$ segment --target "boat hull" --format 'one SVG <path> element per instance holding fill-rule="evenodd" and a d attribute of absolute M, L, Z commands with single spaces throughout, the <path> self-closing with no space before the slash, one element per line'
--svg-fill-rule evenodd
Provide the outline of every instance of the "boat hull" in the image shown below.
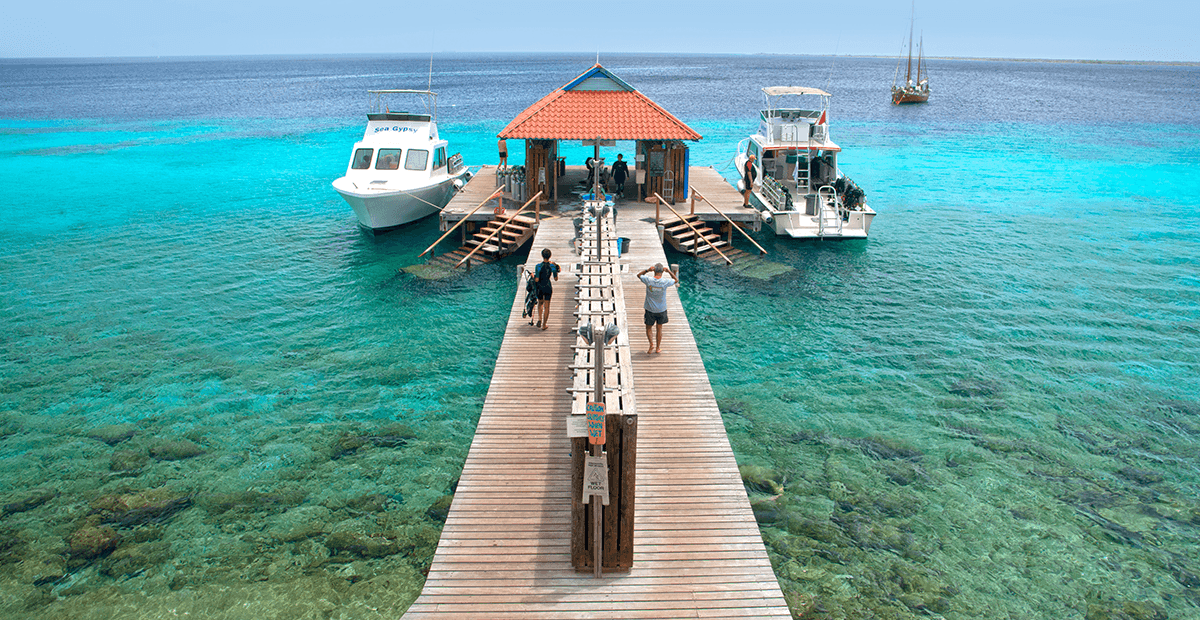
<path fill-rule="evenodd" d="M 829 221 L 833 217 L 827 214 L 826 227 L 822 227 L 817 216 L 798 211 L 776 211 L 767 207 L 767 200 L 757 191 L 751 193 L 751 205 L 762 213 L 765 225 L 778 236 L 783 236 L 795 239 L 828 240 L 844 240 L 867 239 L 870 227 L 876 214 L 869 206 L 863 205 L 861 210 L 850 210 L 838 231 Z"/>
<path fill-rule="evenodd" d="M 928 101 L 929 97 L 928 93 L 894 93 L 892 98 L 893 104 L 899 105 L 901 104 L 924 103 Z"/>
<path fill-rule="evenodd" d="M 451 176 L 440 182 L 422 187 L 404 190 L 382 191 L 359 191 L 355 188 L 347 186 L 344 178 L 334 182 L 333 187 L 351 207 L 355 213 L 362 228 L 375 232 L 395 228 L 422 219 L 444 208 L 457 189 L 456 182 L 460 176 Z"/>

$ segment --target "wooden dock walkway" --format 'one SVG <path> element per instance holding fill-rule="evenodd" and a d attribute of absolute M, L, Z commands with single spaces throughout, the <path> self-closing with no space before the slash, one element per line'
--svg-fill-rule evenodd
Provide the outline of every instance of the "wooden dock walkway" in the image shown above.
<path fill-rule="evenodd" d="M 689 169 L 689 182 L 691 187 L 702 194 L 734 221 L 752 223 L 758 220 L 757 212 L 751 208 L 742 208 L 742 196 L 714 168 L 694 166 Z M 482 166 L 467 185 L 452 198 L 443 211 L 443 220 L 456 221 L 465 217 L 475 207 L 486 199 L 497 186 L 497 166 Z M 586 169 L 582 166 L 566 166 L 566 173 L 559 183 L 559 203 L 565 208 L 576 209 L 580 203 L 577 194 L 589 191 L 580 184 L 587 178 Z M 706 221 L 717 221 L 722 219 L 711 206 L 699 201 L 696 206 L 696 214 Z M 493 198 L 487 205 L 470 217 L 470 221 L 485 222 L 491 218 L 493 208 L 499 203 Z M 637 186 L 628 181 L 626 185 L 628 200 L 620 202 L 621 208 L 636 203 Z M 689 202 L 681 198 L 674 207 L 682 213 L 690 208 Z M 503 202 L 505 207 L 514 208 L 521 204 L 506 198 Z M 543 208 L 553 213 L 556 207 L 543 200 Z M 669 211 L 663 210 L 664 220 L 672 216 Z"/>
<path fill-rule="evenodd" d="M 661 354 L 646 354 L 647 342 L 641 318 L 645 287 L 635 277 L 640 270 L 666 260 L 653 220 L 654 205 L 629 202 L 620 204 L 617 234 L 632 239 L 622 275 L 639 424 L 633 570 L 599 578 L 575 572 L 571 562 L 571 460 L 565 420 L 572 407 L 572 346 L 575 342 L 571 276 L 573 226 L 569 216 L 543 221 L 532 242 L 530 264 L 548 247 L 565 270 L 555 287 L 548 330 L 536 329 L 521 314 L 525 292 L 519 285 L 479 423 L 424 589 L 405 615 L 411 620 L 436 618 L 790 618 L 756 523 L 700 356 L 675 289 L 668 292 L 670 322 L 665 326 Z"/>

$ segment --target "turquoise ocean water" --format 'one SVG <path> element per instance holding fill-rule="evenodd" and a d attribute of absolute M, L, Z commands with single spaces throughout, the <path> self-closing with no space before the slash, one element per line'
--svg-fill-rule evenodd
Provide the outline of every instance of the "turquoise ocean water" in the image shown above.
<path fill-rule="evenodd" d="M 834 93 L 832 138 L 844 148 L 840 162 L 878 212 L 869 242 L 800 244 L 759 236 L 784 273 L 763 279 L 683 258 L 683 298 L 778 575 L 795 616 L 805 618 L 1190 618 L 1200 616 L 1200 225 L 1200 97 L 1196 67 L 949 61 L 933 63 L 934 99 L 928 106 L 893 108 L 887 99 L 893 60 L 796 57 L 617 56 L 603 63 L 705 136 L 690 158 L 726 171 L 736 143 L 754 129 L 759 87 L 782 84 L 822 85 Z M 429 59 L 335 57 L 116 61 L 0 61 L 0 505 L 0 618 L 160 618 L 183 612 L 217 618 L 392 618 L 418 594 L 486 392 L 514 289 L 517 257 L 446 280 L 426 281 L 401 272 L 438 234 L 434 219 L 377 238 L 364 235 L 328 182 L 340 175 L 361 129 L 368 88 L 420 87 Z M 463 55 L 434 61 L 443 133 L 469 164 L 495 163 L 495 135 L 518 111 L 591 66 L 588 57 Z"/>

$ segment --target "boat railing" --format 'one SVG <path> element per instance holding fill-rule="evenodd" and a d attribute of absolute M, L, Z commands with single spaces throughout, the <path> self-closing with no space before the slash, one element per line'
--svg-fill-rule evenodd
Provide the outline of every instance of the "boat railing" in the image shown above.
<path fill-rule="evenodd" d="M 771 108 L 760 111 L 764 120 L 778 119 L 784 121 L 793 121 L 809 119 L 814 120 L 819 119 L 822 110 L 813 110 L 797 108 Z"/>
<path fill-rule="evenodd" d="M 822 236 L 836 234 L 841 236 L 844 211 L 841 201 L 835 188 L 829 185 L 818 188 L 818 235 Z M 828 223 L 826 204 L 832 204 L 834 216 L 832 224 Z"/>
<path fill-rule="evenodd" d="M 695 197 L 698 197 L 705 202 L 727 221 L 732 227 L 743 234 L 764 256 L 768 252 L 760 245 L 740 226 L 726 215 L 721 210 L 698 191 L 692 188 L 692 212 L 694 215 L 695 209 Z"/>
<path fill-rule="evenodd" d="M 426 113 L 431 116 L 433 122 L 436 122 L 437 110 L 437 93 L 427 90 L 391 89 L 368 90 L 371 97 L 370 112 L 374 113 L 387 112 L 389 109 L 385 102 L 386 95 L 416 95 L 421 99 L 425 107 Z"/>
<path fill-rule="evenodd" d="M 760 186 L 764 195 L 776 210 L 783 211 L 791 210 L 792 206 L 792 199 L 785 187 L 772 176 L 764 174 Z"/>

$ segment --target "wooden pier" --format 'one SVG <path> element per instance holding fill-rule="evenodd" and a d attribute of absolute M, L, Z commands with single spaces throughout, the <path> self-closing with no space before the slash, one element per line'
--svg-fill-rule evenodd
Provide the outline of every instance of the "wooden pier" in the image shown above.
<path fill-rule="evenodd" d="M 482 413 L 424 589 L 405 618 L 790 618 L 756 523 L 701 359 L 675 289 L 668 290 L 669 322 L 664 328 L 662 354 L 649 354 L 642 318 L 645 286 L 636 279 L 638 271 L 667 260 L 654 223 L 654 204 L 627 201 L 618 204 L 617 235 L 631 239 L 621 275 L 638 423 L 633 561 L 630 572 L 594 576 L 575 572 L 571 559 L 571 494 L 571 445 L 565 424 L 573 402 L 573 347 L 578 339 L 572 294 L 575 277 L 568 266 L 580 261 L 573 251 L 574 230 L 570 216 L 541 221 L 531 245 L 530 267 L 547 247 L 564 270 L 555 286 L 548 330 L 537 329 L 521 316 L 525 290 L 518 286 Z M 741 200 L 729 184 L 717 200 Z M 494 189 L 494 177 L 482 187 Z"/>
<path fill-rule="evenodd" d="M 697 201 L 694 213 L 705 222 L 725 221 L 711 205 L 714 205 L 733 220 L 757 230 L 758 216 L 754 208 L 742 208 L 742 196 L 713 167 L 689 167 L 690 186 L 711 202 Z M 498 185 L 496 166 L 482 166 L 469 183 L 453 197 L 442 213 L 443 231 L 464 217 L 471 222 L 482 223 L 492 219 L 495 206 L 514 208 L 521 204 L 508 198 L 488 200 L 485 207 L 469 215 L 479 203 L 485 201 Z M 545 199 L 541 205 L 542 213 L 556 213 L 560 207 L 576 210 L 580 203 L 578 194 L 588 191 L 581 185 L 588 175 L 584 166 L 568 166 L 558 185 L 559 205 Z M 621 210 L 637 203 L 636 185 L 627 181 L 625 198 L 617 200 Z M 673 206 L 682 212 L 691 210 L 690 203 L 681 197 Z M 670 211 L 662 209 L 663 219 L 671 219 Z M 653 205 L 649 212 L 653 216 Z"/>

